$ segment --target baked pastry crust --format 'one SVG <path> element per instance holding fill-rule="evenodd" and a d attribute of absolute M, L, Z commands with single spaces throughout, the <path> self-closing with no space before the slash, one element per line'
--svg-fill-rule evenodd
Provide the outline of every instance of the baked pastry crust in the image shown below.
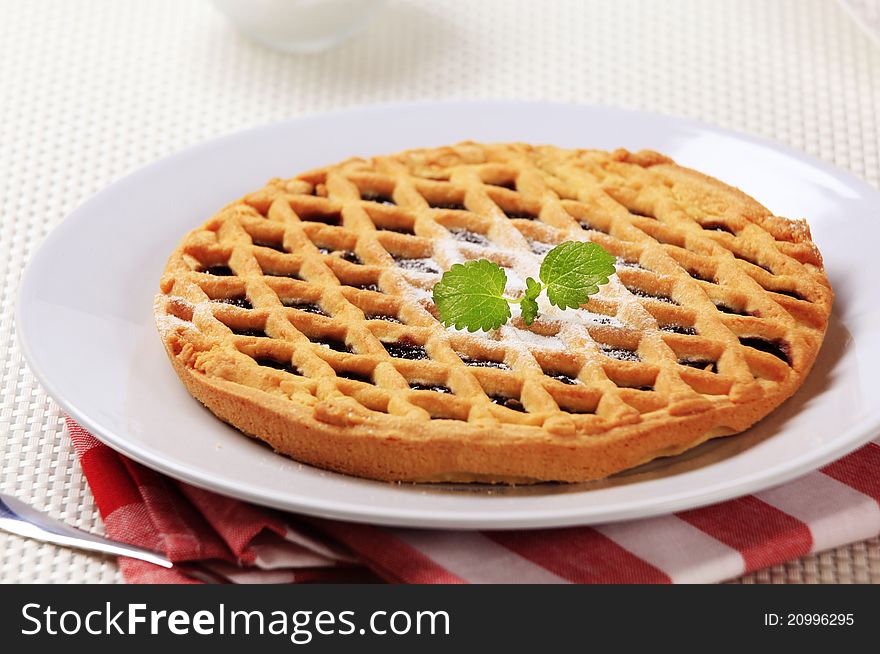
<path fill-rule="evenodd" d="M 773 411 L 801 385 L 815 360 L 830 315 L 833 294 L 806 222 L 779 218 L 740 191 L 652 152 L 577 150 L 522 144 L 467 143 L 367 159 L 352 159 L 286 180 L 274 179 L 263 189 L 232 203 L 183 239 L 168 261 L 154 306 L 157 325 L 173 367 L 191 394 L 223 420 L 301 462 L 362 477 L 393 481 L 529 483 L 548 480 L 570 482 L 601 478 L 659 457 L 678 454 L 708 439 L 740 432 Z M 543 252 L 564 240 L 593 240 L 618 257 L 617 274 L 580 310 L 563 312 L 544 304 L 539 318 L 529 329 L 518 319 L 491 333 L 468 334 L 441 326 L 430 293 L 441 272 L 460 261 L 487 257 L 508 269 L 509 291 L 537 271 Z"/>

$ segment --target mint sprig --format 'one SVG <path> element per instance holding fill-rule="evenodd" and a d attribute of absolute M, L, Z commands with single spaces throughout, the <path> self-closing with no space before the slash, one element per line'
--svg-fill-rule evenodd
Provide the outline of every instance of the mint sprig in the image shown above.
<path fill-rule="evenodd" d="M 538 310 L 537 298 L 543 289 L 542 285 L 537 281 L 530 277 L 526 278 L 526 288 L 524 296 L 520 299 L 520 310 L 524 321 L 527 325 L 531 325 L 537 316 Z"/>
<path fill-rule="evenodd" d="M 471 331 L 496 329 L 510 320 L 511 312 L 508 300 L 502 296 L 508 280 L 504 269 L 490 261 L 484 259 L 454 265 L 444 273 L 440 281 L 434 286 L 433 293 L 434 302 L 445 325 Z"/>
<path fill-rule="evenodd" d="M 433 298 L 442 322 L 446 325 L 470 331 L 497 329 L 511 318 L 510 304 L 519 304 L 522 318 L 526 325 L 532 325 L 538 314 L 537 298 L 546 290 L 549 303 L 562 309 L 579 307 L 589 301 L 589 296 L 596 293 L 615 271 L 614 264 L 615 258 L 595 242 L 563 242 L 548 252 L 540 268 L 540 281 L 528 276 L 524 294 L 518 298 L 504 297 L 507 280 L 505 270 L 493 262 L 483 259 L 453 265 L 433 288 Z"/>
<path fill-rule="evenodd" d="M 608 279 L 615 271 L 614 263 L 615 258 L 600 246 L 589 242 L 564 242 L 548 252 L 540 268 L 540 278 L 546 284 L 548 300 L 551 304 L 560 308 L 576 308 L 588 302 L 589 296 L 598 292 L 599 285 L 608 283 Z"/>

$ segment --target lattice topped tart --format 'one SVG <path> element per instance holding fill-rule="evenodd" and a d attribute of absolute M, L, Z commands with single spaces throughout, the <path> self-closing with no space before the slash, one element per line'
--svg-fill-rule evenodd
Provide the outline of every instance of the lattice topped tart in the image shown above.
<path fill-rule="evenodd" d="M 263 189 L 234 202 L 183 239 L 168 261 L 154 308 L 158 327 L 173 366 L 189 391 L 220 418 L 299 461 L 337 471 L 381 480 L 525 483 L 592 480 L 744 430 L 773 410 L 800 386 L 816 358 L 830 314 L 833 295 L 806 223 L 776 217 L 743 193 L 652 152 L 568 150 L 545 146 L 464 144 L 367 159 L 352 159 L 286 180 L 273 180 Z M 593 241 L 616 257 L 616 274 L 580 308 L 562 310 L 540 297 L 538 317 L 529 326 L 517 311 L 498 329 L 472 332 L 443 325 L 431 293 L 453 264 L 484 258 L 502 267 L 512 296 L 524 294 L 526 277 L 536 277 L 546 252 L 565 241 Z"/>

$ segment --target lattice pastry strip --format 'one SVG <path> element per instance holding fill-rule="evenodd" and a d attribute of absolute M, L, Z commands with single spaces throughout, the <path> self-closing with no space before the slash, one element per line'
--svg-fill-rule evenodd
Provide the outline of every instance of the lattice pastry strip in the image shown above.
<path fill-rule="evenodd" d="M 607 152 L 514 144 L 464 144 L 368 159 L 353 159 L 286 180 L 272 180 L 265 188 L 231 204 L 186 237 L 169 259 L 155 306 L 157 323 L 171 361 L 190 392 L 221 418 L 301 461 L 348 473 L 387 480 L 520 482 L 589 480 L 692 447 L 708 438 L 743 431 L 798 389 L 816 357 L 830 313 L 832 294 L 805 223 L 776 217 L 742 193 L 652 153 Z M 581 309 L 562 312 L 541 299 L 540 318 L 529 328 L 517 317 L 494 332 L 472 334 L 442 327 L 431 299 L 431 287 L 452 264 L 484 257 L 506 268 L 509 292 L 520 293 L 548 250 L 566 240 L 594 240 L 618 258 L 617 274 Z"/>

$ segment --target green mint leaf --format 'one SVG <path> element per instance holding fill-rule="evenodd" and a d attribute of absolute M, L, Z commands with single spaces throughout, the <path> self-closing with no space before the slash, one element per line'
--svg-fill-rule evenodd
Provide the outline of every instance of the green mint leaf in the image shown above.
<path fill-rule="evenodd" d="M 615 258 L 600 246 L 592 242 L 569 241 L 558 245 L 548 252 L 540 268 L 540 278 L 547 287 L 547 296 L 551 304 L 560 308 L 576 308 L 588 302 L 589 296 L 597 292 L 599 285 L 607 283 L 609 276 L 615 272 Z"/>
<path fill-rule="evenodd" d="M 525 299 L 532 300 L 536 300 L 540 294 L 542 290 L 542 286 L 538 281 L 531 277 L 527 277 L 526 280 Z"/>
<path fill-rule="evenodd" d="M 543 289 L 541 283 L 531 277 L 526 277 L 526 287 L 524 295 L 520 302 L 521 315 L 526 325 L 531 325 L 537 316 L 538 312 L 538 305 L 536 300 Z"/>
<path fill-rule="evenodd" d="M 483 259 L 454 265 L 444 273 L 440 281 L 433 288 L 433 299 L 439 313 L 441 321 L 447 326 L 454 326 L 458 329 L 466 328 L 470 332 L 495 329 L 506 323 L 511 315 L 509 304 L 503 295 L 507 281 L 506 273 L 501 267 L 490 261 Z"/>
<path fill-rule="evenodd" d="M 537 316 L 538 310 L 538 305 L 535 299 L 524 297 L 520 304 L 521 314 L 522 318 L 526 325 L 531 325 Z"/>

